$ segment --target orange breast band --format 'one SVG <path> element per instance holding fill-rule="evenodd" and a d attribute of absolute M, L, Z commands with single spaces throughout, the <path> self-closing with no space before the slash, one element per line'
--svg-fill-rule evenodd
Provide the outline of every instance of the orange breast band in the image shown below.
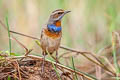
<path fill-rule="evenodd" d="M 45 30 L 45 34 L 50 37 L 54 39 L 60 37 L 61 33 L 62 32 L 56 33 L 58 34 L 54 33 L 53 33 L 49 31 L 46 29 Z"/>
<path fill-rule="evenodd" d="M 61 27 L 61 21 L 57 21 L 55 24 L 56 27 Z"/>

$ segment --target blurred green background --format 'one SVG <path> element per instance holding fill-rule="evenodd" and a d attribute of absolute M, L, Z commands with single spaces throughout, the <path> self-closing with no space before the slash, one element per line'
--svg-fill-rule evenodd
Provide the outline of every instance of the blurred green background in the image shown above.
<path fill-rule="evenodd" d="M 70 13 L 64 17 L 62 22 L 63 34 L 61 44 L 62 44 L 69 47 L 78 49 L 84 51 L 91 51 L 96 52 L 100 49 L 107 45 L 111 44 L 111 33 L 116 30 L 119 31 L 120 27 L 120 0 L 0 0 L 0 18 L 5 24 L 5 17 L 8 16 L 9 23 L 10 27 L 10 31 L 11 30 L 23 33 L 29 35 L 34 36 L 39 38 L 41 29 L 47 21 L 52 11 L 58 9 L 71 10 L 71 13 Z M 34 49 L 32 54 L 40 55 L 41 50 L 38 45 L 36 45 L 35 41 L 29 38 L 17 35 L 13 35 L 29 49 L 33 48 Z M 0 51 L 5 51 L 9 50 L 9 47 L 7 31 L 1 27 L 0 28 Z M 18 45 L 16 41 L 12 40 L 12 52 L 14 52 L 20 54 L 24 54 L 24 52 L 23 48 L 19 45 Z"/>

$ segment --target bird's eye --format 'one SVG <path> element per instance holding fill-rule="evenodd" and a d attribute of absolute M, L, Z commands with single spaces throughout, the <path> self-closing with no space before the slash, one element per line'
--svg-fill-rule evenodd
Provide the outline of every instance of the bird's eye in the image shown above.
<path fill-rule="evenodd" d="M 57 14 L 62 14 L 64 12 L 60 12 Z"/>

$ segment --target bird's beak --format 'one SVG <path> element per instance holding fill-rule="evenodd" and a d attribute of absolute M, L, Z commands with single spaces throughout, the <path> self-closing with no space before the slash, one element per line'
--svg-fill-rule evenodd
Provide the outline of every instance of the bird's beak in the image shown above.
<path fill-rule="evenodd" d="M 72 11 L 64 11 L 64 14 L 67 14 L 68 13 Z"/>

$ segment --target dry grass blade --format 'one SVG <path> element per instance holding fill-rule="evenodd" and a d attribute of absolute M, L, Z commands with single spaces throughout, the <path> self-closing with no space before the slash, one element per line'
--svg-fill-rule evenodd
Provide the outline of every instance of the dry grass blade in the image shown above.
<path fill-rule="evenodd" d="M 101 80 L 102 77 L 101 72 L 101 67 L 97 65 L 95 66 L 96 70 L 96 75 L 97 79 Z"/>
<path fill-rule="evenodd" d="M 117 37 L 118 43 L 120 47 L 120 36 L 118 32 L 113 32 Z"/>
<path fill-rule="evenodd" d="M 113 69 L 111 70 L 115 72 L 115 68 L 114 67 L 111 63 L 106 57 L 102 56 L 99 56 L 102 58 L 107 62 L 106 67 L 107 65 L 111 68 L 109 69 Z"/>
<path fill-rule="evenodd" d="M 17 61 L 15 61 L 16 63 L 16 65 L 19 77 L 19 80 L 21 80 L 21 74 L 19 65 Z"/>
<path fill-rule="evenodd" d="M 113 53 L 112 51 L 113 55 L 113 58 L 114 64 L 116 71 L 116 80 L 120 80 L 117 78 L 119 78 L 120 68 L 118 64 L 117 58 L 116 45 L 119 44 L 119 40 L 118 36 L 120 36 L 116 33 L 118 32 L 113 32 L 112 35 L 112 43 Z"/>

